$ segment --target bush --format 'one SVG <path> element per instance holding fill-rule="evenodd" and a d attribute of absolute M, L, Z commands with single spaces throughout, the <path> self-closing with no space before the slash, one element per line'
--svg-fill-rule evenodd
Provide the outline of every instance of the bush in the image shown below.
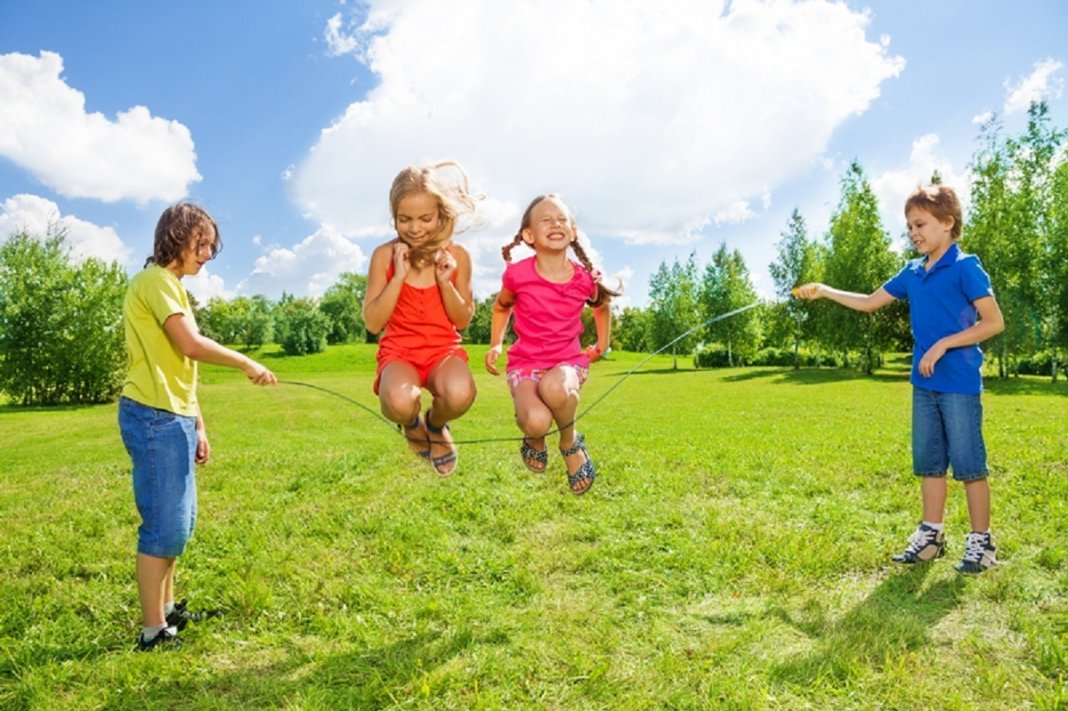
<path fill-rule="evenodd" d="M 0 387 L 13 402 L 25 405 L 106 402 L 114 399 L 121 389 L 126 362 L 122 314 L 122 304 L 127 283 L 126 273 L 116 261 L 110 264 L 91 258 L 77 265 L 71 264 L 62 233 L 51 232 L 41 240 L 26 233 L 15 234 L 0 249 Z"/>
<path fill-rule="evenodd" d="M 331 328 L 331 322 L 328 316 L 320 311 L 314 301 L 306 298 L 296 299 L 289 297 L 284 299 L 278 304 L 276 318 L 276 340 L 288 355 L 305 355 L 324 351 L 327 344 L 327 336 Z"/>
<path fill-rule="evenodd" d="M 1018 359 L 1017 365 L 1017 373 L 1023 375 L 1029 375 L 1052 376 L 1053 372 L 1053 357 L 1051 351 L 1040 351 Z M 1058 363 L 1058 371 L 1068 377 L 1068 364 L 1059 358 Z"/>

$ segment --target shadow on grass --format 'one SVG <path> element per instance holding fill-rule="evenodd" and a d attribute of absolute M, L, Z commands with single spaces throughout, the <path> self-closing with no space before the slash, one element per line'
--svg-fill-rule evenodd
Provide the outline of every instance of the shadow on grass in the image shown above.
<path fill-rule="evenodd" d="M 830 679 L 845 682 L 863 668 L 885 664 L 890 660 L 899 659 L 902 653 L 915 650 L 930 643 L 930 629 L 959 604 L 961 596 L 967 584 L 964 576 L 957 575 L 937 582 L 923 590 L 923 582 L 931 568 L 929 564 L 898 572 L 883 582 L 865 599 L 836 622 L 825 621 L 822 608 L 809 619 L 796 619 L 784 611 L 778 612 L 783 620 L 816 641 L 817 650 L 784 663 L 773 670 L 772 677 L 786 683 L 805 686 Z"/>
<path fill-rule="evenodd" d="M 140 699 L 148 703 L 160 699 L 209 699 L 219 708 L 247 708 L 287 706 L 302 707 L 309 702 L 314 707 L 335 708 L 384 708 L 421 695 L 422 680 L 446 665 L 477 641 L 469 629 L 461 629 L 442 635 L 426 632 L 383 646 L 345 651 L 315 657 L 290 647 L 286 658 L 273 664 L 223 672 L 211 678 L 174 679 L 168 684 L 152 687 L 152 699 Z"/>

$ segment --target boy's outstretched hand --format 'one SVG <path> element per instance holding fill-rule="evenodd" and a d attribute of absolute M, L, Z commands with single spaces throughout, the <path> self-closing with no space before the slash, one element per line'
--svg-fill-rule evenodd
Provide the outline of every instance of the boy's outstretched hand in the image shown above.
<path fill-rule="evenodd" d="M 823 297 L 825 286 L 820 283 L 808 283 L 795 287 L 792 291 L 793 297 L 809 300 L 813 300 Z"/>

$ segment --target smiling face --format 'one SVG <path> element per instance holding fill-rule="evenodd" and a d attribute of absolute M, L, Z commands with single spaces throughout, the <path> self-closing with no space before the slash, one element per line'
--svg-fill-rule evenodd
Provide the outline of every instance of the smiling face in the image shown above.
<path fill-rule="evenodd" d="M 565 251 L 576 238 L 575 225 L 569 210 L 563 202 L 555 198 L 546 198 L 533 207 L 530 213 L 529 225 L 522 230 L 522 236 L 525 242 L 537 251 Z"/>
<path fill-rule="evenodd" d="M 934 262 L 947 251 L 954 241 L 952 232 L 954 224 L 953 218 L 948 218 L 944 221 L 938 219 L 931 213 L 920 208 L 914 207 L 907 211 L 906 216 L 909 238 L 912 243 L 920 254 L 931 257 Z"/>
<path fill-rule="evenodd" d="M 206 262 L 214 258 L 217 250 L 214 249 L 217 237 L 214 227 L 206 224 L 193 231 L 187 244 L 181 251 L 180 256 L 166 266 L 179 278 L 186 276 L 195 276 L 203 267 Z"/>
<path fill-rule="evenodd" d="M 437 198 L 427 192 L 417 192 L 406 195 L 398 201 L 397 208 L 394 220 L 398 236 L 406 243 L 412 247 L 419 247 L 434 240 L 441 231 L 442 223 L 441 215 Z"/>

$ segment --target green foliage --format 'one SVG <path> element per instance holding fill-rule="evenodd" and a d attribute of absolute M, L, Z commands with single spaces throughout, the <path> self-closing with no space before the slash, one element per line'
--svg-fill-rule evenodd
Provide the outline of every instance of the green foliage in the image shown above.
<path fill-rule="evenodd" d="M 128 277 L 117 262 L 106 264 L 93 258 L 73 265 L 65 247 L 63 234 L 54 232 L 40 239 L 23 232 L 13 236 L 0 247 L 0 388 L 12 401 L 25 405 L 105 402 L 113 399 L 121 389 L 126 357 L 122 324 L 122 303 Z"/>
<path fill-rule="evenodd" d="M 854 160 L 842 181 L 842 193 L 838 207 L 832 218 L 827 237 L 827 252 L 824 277 L 826 282 L 842 290 L 867 294 L 873 292 L 902 266 L 899 259 L 890 249 L 890 240 L 882 225 L 875 195 L 859 163 Z M 823 341 L 839 352 L 857 351 L 861 353 L 861 366 L 866 373 L 871 374 L 883 350 L 889 347 L 892 340 L 889 319 L 885 313 L 866 314 L 821 303 L 820 332 Z"/>
<path fill-rule="evenodd" d="M 715 253 L 705 269 L 698 291 L 698 296 L 702 321 L 706 321 L 748 305 L 757 300 L 744 259 L 738 249 L 729 253 L 724 242 Z M 704 328 L 704 336 L 707 341 L 725 344 L 729 365 L 745 365 L 759 347 L 761 336 L 761 315 L 758 310 L 752 309 L 708 325 Z"/>
<path fill-rule="evenodd" d="M 480 301 L 476 300 L 474 313 L 468 326 L 463 333 L 464 342 L 475 344 L 488 344 L 491 336 L 491 325 L 493 308 L 496 298 L 496 293 Z M 510 323 L 504 341 L 509 343 L 512 332 Z"/>
<path fill-rule="evenodd" d="M 808 300 L 791 298 L 792 290 L 799 285 L 821 280 L 825 251 L 809 238 L 805 222 L 799 210 L 795 208 L 777 246 L 777 258 L 769 267 L 779 301 L 771 307 L 769 331 L 774 334 L 779 342 L 788 341 L 793 347 L 795 368 L 801 366 L 800 349 L 802 344 L 815 337 L 813 314 L 815 303 Z"/>
<path fill-rule="evenodd" d="M 590 494 L 571 496 L 553 437 L 547 473 L 533 476 L 520 463 L 513 405 L 502 380 L 474 368 L 479 400 L 451 429 L 457 440 L 507 440 L 460 445 L 460 471 L 443 480 L 408 450 L 397 431 L 338 397 L 301 387 L 253 388 L 239 372 L 205 365 L 199 395 L 213 445 L 212 462 L 198 473 L 200 508 L 195 537 L 177 565 L 176 593 L 197 608 L 224 608 L 224 617 L 188 626 L 178 654 L 139 654 L 131 651 L 140 624 L 133 570 L 137 519 L 112 406 L 0 412 L 4 525 L 0 553 L 0 709 L 770 709 L 1004 710 L 1064 708 L 1068 653 L 1068 439 L 1068 386 L 1032 378 L 990 383 L 983 397 L 1001 567 L 972 580 L 953 572 L 968 524 L 962 486 L 949 483 L 946 559 L 908 570 L 888 562 L 915 527 L 920 508 L 919 485 L 910 472 L 907 370 L 879 370 L 869 379 L 851 371 L 754 368 L 671 372 L 672 359 L 658 355 L 620 384 L 642 356 L 616 350 L 611 361 L 595 363 L 581 394 L 583 406 L 621 384 L 579 422 L 600 475 Z M 276 346 L 254 355 L 282 377 L 326 387 L 378 410 L 373 394 L 374 346 L 360 343 L 301 358 L 281 357 Z"/>
<path fill-rule="evenodd" d="M 286 354 L 293 356 L 317 353 L 323 351 L 327 344 L 327 336 L 330 331 L 331 325 L 329 317 L 319 310 L 315 301 L 307 298 L 296 299 L 288 295 L 284 295 L 274 309 L 275 339 L 282 347 Z"/>
<path fill-rule="evenodd" d="M 697 276 L 696 255 L 692 253 L 686 263 L 682 265 L 676 260 L 670 268 L 663 262 L 650 280 L 649 295 L 650 300 L 649 315 L 646 321 L 646 340 L 653 351 L 659 350 L 700 323 Z M 699 337 L 695 333 L 674 343 L 672 353 L 691 352 Z"/>
<path fill-rule="evenodd" d="M 649 352 L 655 350 L 650 345 L 648 337 L 650 327 L 648 323 L 650 316 L 650 312 L 644 309 L 633 307 L 626 307 L 613 313 L 612 336 L 612 342 L 618 349 L 636 352 Z"/>
<path fill-rule="evenodd" d="M 352 272 L 345 272 L 340 275 L 339 281 L 327 290 L 319 304 L 319 309 L 330 318 L 330 329 L 327 335 L 327 342 L 331 344 L 366 341 L 366 330 L 362 315 L 362 305 L 366 291 L 366 277 Z"/>

